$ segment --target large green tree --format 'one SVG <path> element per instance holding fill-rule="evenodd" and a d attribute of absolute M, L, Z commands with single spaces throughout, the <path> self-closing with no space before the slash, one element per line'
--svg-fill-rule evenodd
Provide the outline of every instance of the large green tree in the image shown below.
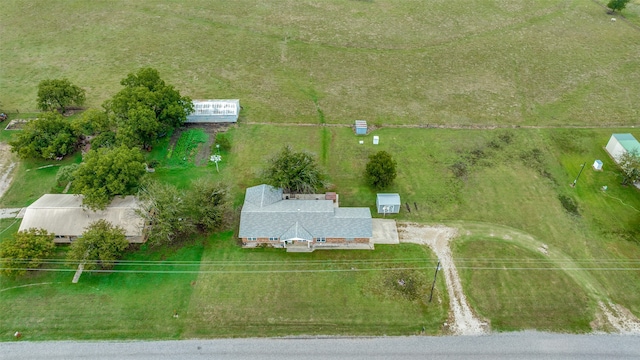
<path fill-rule="evenodd" d="M 96 135 L 113 130 L 113 125 L 106 112 L 95 109 L 90 109 L 82 113 L 82 115 L 74 119 L 71 124 L 76 133 L 87 136 Z"/>
<path fill-rule="evenodd" d="M 84 195 L 83 204 L 92 209 L 104 209 L 110 202 L 114 196 L 131 194 L 135 192 L 145 171 L 144 158 L 139 149 L 123 147 L 93 149 L 86 154 L 84 161 L 75 172 L 73 185 L 76 190 Z"/>
<path fill-rule="evenodd" d="M 202 232 L 207 232 L 219 229 L 229 223 L 231 215 L 229 197 L 229 193 L 226 187 L 220 183 L 207 179 L 201 178 L 193 182 L 191 189 L 187 191 L 186 195 L 187 203 L 187 210 L 194 225 Z"/>
<path fill-rule="evenodd" d="M 67 79 L 47 79 L 40 82 L 38 86 L 37 101 L 37 107 L 43 111 L 50 111 L 57 110 L 64 114 L 67 107 L 72 105 L 79 106 L 83 106 L 85 99 L 85 90 L 73 84 Z"/>
<path fill-rule="evenodd" d="M 103 105 L 109 114 L 115 118 L 119 129 L 123 129 L 123 136 L 130 136 L 128 143 L 135 142 L 145 147 L 149 146 L 151 141 L 155 140 L 158 134 L 163 134 L 183 124 L 187 115 L 193 111 L 193 106 L 190 98 L 180 94 L 172 85 L 168 85 L 160 77 L 158 71 L 152 68 L 142 68 L 136 73 L 130 74 L 120 82 L 125 87 Z"/>
<path fill-rule="evenodd" d="M 607 7 L 611 9 L 612 12 L 619 11 L 621 11 L 625 9 L 630 0 L 610 0 L 607 5 Z"/>
<path fill-rule="evenodd" d="M 5 240 L 0 243 L 0 254 L 2 273 L 12 276 L 16 276 L 23 275 L 27 269 L 33 269 L 39 267 L 42 263 L 44 259 L 50 258 L 54 251 L 55 247 L 53 240 L 55 235 L 50 233 L 43 229 L 30 228 L 30 229 L 21 231 L 17 233 L 11 238 Z"/>
<path fill-rule="evenodd" d="M 369 161 L 366 165 L 365 176 L 367 183 L 375 188 L 380 189 L 387 187 L 393 182 L 397 175 L 397 163 L 387 151 L 381 151 L 369 156 Z"/>
<path fill-rule="evenodd" d="M 231 214 L 228 192 L 225 186 L 207 179 L 199 179 L 193 182 L 189 189 L 179 189 L 172 185 L 155 181 L 147 181 L 140 187 L 139 196 L 141 207 L 139 213 L 149 225 L 147 229 L 148 241 L 153 244 L 170 244 L 180 240 L 188 238 L 199 231 L 203 233 L 219 230 L 229 223 Z"/>
<path fill-rule="evenodd" d="M 11 151 L 16 153 L 22 158 L 35 158 L 52 159 L 64 156 L 75 151 L 79 138 L 69 122 L 64 119 L 61 115 L 54 112 L 49 112 L 41 115 L 38 119 L 30 121 L 24 127 L 9 143 L 11 146 Z"/>
<path fill-rule="evenodd" d="M 270 185 L 281 188 L 286 192 L 293 193 L 314 193 L 325 186 L 325 181 L 326 177 L 319 167 L 313 155 L 305 151 L 298 152 L 294 151 L 290 146 L 285 146 L 277 155 L 270 159 L 268 167 L 264 171 L 263 178 Z"/>
<path fill-rule="evenodd" d="M 155 181 L 147 181 L 140 187 L 139 196 L 141 207 L 139 213 L 145 220 L 148 225 L 147 230 L 148 242 L 154 245 L 161 245 L 173 243 L 179 239 L 184 239 L 194 233 L 195 227 L 193 223 L 188 220 L 188 213 L 187 200 L 183 192 L 172 185 Z"/>
<path fill-rule="evenodd" d="M 116 138 L 118 142 L 132 147 L 134 146 L 141 145 L 144 149 L 149 148 L 154 140 L 157 139 L 159 131 L 161 131 L 162 127 L 155 117 L 154 113 L 151 109 L 141 106 L 129 109 L 127 116 L 127 121 L 120 121 Z"/>
<path fill-rule="evenodd" d="M 70 251 L 68 255 L 69 260 L 77 262 L 84 263 L 84 269 L 90 270 L 99 267 L 105 269 L 110 269 L 115 265 L 115 261 L 120 258 L 129 245 L 123 228 L 114 226 L 103 218 L 90 224 L 83 233 L 82 236 L 72 242 Z"/>

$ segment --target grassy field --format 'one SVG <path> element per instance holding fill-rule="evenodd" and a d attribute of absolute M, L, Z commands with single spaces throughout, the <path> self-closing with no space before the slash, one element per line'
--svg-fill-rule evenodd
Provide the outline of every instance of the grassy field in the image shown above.
<path fill-rule="evenodd" d="M 461 245 L 454 249 L 457 257 L 481 260 L 496 257 L 508 261 L 514 252 L 527 261 L 536 261 L 540 256 L 535 249 L 516 249 L 522 243 L 512 242 L 514 249 L 502 251 L 488 245 L 485 251 L 479 251 L 497 229 L 505 227 L 548 247 L 559 257 L 550 264 L 559 269 L 566 265 L 566 259 L 575 259 L 579 267 L 590 268 L 602 261 L 608 261 L 615 267 L 633 269 L 633 259 L 640 257 L 640 239 L 638 235 L 640 196 L 635 188 L 621 186 L 618 170 L 603 148 L 612 132 L 629 130 L 585 130 L 516 129 L 508 130 L 380 129 L 364 137 L 356 137 L 350 129 L 295 127 L 251 126 L 233 131 L 232 164 L 238 189 L 258 183 L 261 164 L 284 143 L 310 150 L 320 157 L 323 152 L 325 132 L 330 132 L 326 166 L 332 185 L 341 195 L 341 205 L 375 206 L 375 193 L 364 184 L 362 176 L 367 157 L 372 151 L 387 150 L 398 159 L 398 179 L 387 191 L 397 191 L 413 211 L 393 216 L 399 219 L 427 223 L 442 222 L 469 232 L 470 238 L 461 238 Z M 586 331 L 594 315 L 594 303 L 605 298 L 622 304 L 636 314 L 640 314 L 640 277 L 637 270 L 622 271 L 586 270 L 582 274 L 542 271 L 506 272 L 496 278 L 494 269 L 478 275 L 471 267 L 460 271 L 471 302 L 476 304 L 481 315 L 495 321 L 496 330 L 531 328 L 555 330 Z M 568 289 L 560 293 L 576 308 L 569 312 L 562 305 L 547 318 L 535 317 L 537 309 L 552 309 L 561 295 L 548 293 L 559 289 Z M 521 298 L 530 295 L 539 300 L 529 317 L 520 314 L 525 303 Z M 577 205 L 578 215 L 567 212 L 560 199 L 563 195 Z M 453 174 L 452 165 L 463 163 L 467 173 L 459 177 Z M 604 171 L 598 173 L 590 168 L 596 158 L 604 162 Z M 569 186 L 578 174 L 581 164 L 587 162 L 575 189 Z M 487 306 L 499 295 L 505 295 L 498 307 Z M 372 135 L 380 135 L 380 146 L 371 145 Z M 270 142 L 251 142 L 255 138 L 269 138 Z M 555 286 L 548 288 L 549 276 L 553 277 Z M 358 144 L 359 139 L 364 139 L 365 145 Z M 484 224 L 480 230 L 476 223 Z M 606 184 L 607 191 L 600 190 Z"/>
<path fill-rule="evenodd" d="M 21 160 L 13 172 L 13 182 L 5 194 L 0 200 L 0 207 L 23 207 L 29 205 L 45 193 L 61 193 L 63 189 L 58 187 L 55 180 L 56 175 L 61 166 L 78 163 L 82 160 L 79 152 L 60 161 L 38 160 Z"/>
<path fill-rule="evenodd" d="M 184 94 L 196 98 L 240 98 L 243 108 L 239 126 L 227 131 L 233 147 L 223 155 L 219 174 L 213 165 L 195 166 L 191 157 L 203 134 L 185 132 L 172 147 L 169 137 L 160 140 L 146 157 L 160 163 L 152 177 L 185 188 L 198 177 L 211 177 L 229 184 L 236 206 L 241 205 L 245 187 L 258 184 L 265 161 L 287 144 L 314 153 L 329 176 L 331 190 L 339 192 L 341 206 L 375 206 L 375 192 L 364 184 L 362 174 L 369 154 L 386 149 L 398 160 L 398 178 L 386 192 L 398 192 L 411 209 L 389 217 L 422 223 L 443 223 L 461 230 L 453 251 L 467 297 L 475 311 L 499 331 L 530 329 L 588 332 L 600 301 L 613 301 L 640 317 L 640 272 L 634 267 L 640 255 L 640 193 L 634 188 L 621 186 L 618 170 L 603 149 L 613 131 L 640 134 L 633 127 L 602 129 L 596 127 L 636 125 L 640 108 L 636 93 L 640 93 L 640 2 L 633 0 L 625 14 L 629 21 L 612 22 L 598 2 L 573 0 L 444 2 L 331 0 L 319 2 L 284 0 L 265 3 L 245 0 L 233 2 L 195 0 L 187 2 L 20 2 L 5 3 L 0 47 L 5 60 L 0 68 L 0 108 L 16 117 L 34 109 L 37 82 L 45 78 L 66 77 L 87 90 L 88 105 L 96 107 L 120 89 L 120 78 L 142 66 L 153 66 Z M 8 340 L 17 329 L 29 339 L 170 338 L 304 334 L 417 334 L 424 326 L 427 334 L 439 334 L 449 309 L 442 278 L 436 288 L 436 302 L 426 305 L 422 291 L 407 297 L 393 283 L 409 277 L 425 291 L 436 260 L 428 249 L 414 245 L 380 246 L 373 252 L 320 251 L 309 254 L 290 254 L 272 249 L 242 250 L 230 232 L 192 241 L 181 248 L 145 249 L 127 254 L 127 261 L 163 261 L 162 265 L 127 263 L 115 269 L 122 272 L 83 275 L 80 284 L 71 285 L 72 272 L 41 272 L 16 281 L 0 277 L 0 308 L 12 310 L 0 318 L 0 340 Z M 23 161 L 16 169 L 14 183 L 0 201 L 2 207 L 25 206 L 46 192 L 59 192 L 54 179 L 59 166 L 81 161 L 80 154 L 60 162 Z M 350 123 L 363 118 L 378 129 L 358 138 L 349 127 L 329 125 Z M 2 219 L 0 241 L 18 229 L 16 224 Z M 504 127 L 496 130 L 426 128 L 428 124 L 455 127 Z M 595 158 L 604 161 L 604 172 L 590 169 Z M 570 187 L 584 163 L 585 168 L 575 188 Z M 584 126 L 591 129 L 557 129 L 553 127 Z M 7 141 L 10 132 L 0 131 L 0 141 Z M 380 136 L 380 145 L 372 146 L 372 135 Z M 142 272 L 160 268 L 174 273 Z M 319 126 L 288 126 L 304 122 Z"/>
<path fill-rule="evenodd" d="M 37 84 L 41 79 L 65 77 L 87 90 L 88 105 L 96 107 L 120 89 L 119 80 L 143 65 L 157 68 L 163 77 L 191 98 L 239 98 L 244 106 L 241 121 L 293 123 L 352 123 L 354 119 L 366 119 L 375 124 L 516 125 L 628 125 L 636 123 L 640 105 L 634 94 L 640 93 L 639 28 L 622 21 L 612 23 L 603 8 L 594 2 L 578 0 L 519 0 L 507 2 L 455 0 L 445 2 L 332 0 L 323 2 L 284 0 L 263 3 L 247 0 L 236 1 L 232 7 L 223 1 L 105 1 L 53 3 L 49 1 L 11 2 L 4 5 L 4 20 L 0 35 L 0 50 L 6 60 L 0 69 L 2 109 L 9 112 L 34 110 Z M 627 13 L 637 20 L 638 2 L 634 1 Z"/>
<path fill-rule="evenodd" d="M 564 130 L 516 129 L 504 130 L 380 129 L 362 138 L 343 127 L 318 127 L 246 125 L 229 130 L 232 147 L 219 174 L 209 166 L 159 167 L 153 176 L 185 187 L 195 177 L 214 176 L 229 184 L 239 206 L 244 187 L 260 183 L 260 171 L 266 160 L 284 144 L 316 153 L 330 176 L 331 188 L 340 192 L 342 206 L 374 206 L 376 194 L 363 183 L 361 175 L 368 155 L 377 150 L 388 150 L 399 160 L 398 178 L 389 191 L 397 191 L 413 210 L 392 216 L 398 219 L 427 223 L 440 222 L 460 229 L 462 237 L 454 243 L 454 252 L 469 300 L 479 314 L 490 320 L 495 330 L 535 329 L 586 332 L 595 316 L 596 301 L 610 300 L 640 314 L 640 275 L 637 270 L 624 271 L 598 270 L 598 264 L 609 260 L 609 267 L 632 268 L 640 253 L 637 234 L 640 197 L 634 188 L 620 186 L 619 174 L 603 149 L 610 135 L 610 130 Z M 165 325 L 139 333 L 115 326 L 85 336 L 90 338 L 252 336 L 295 334 L 411 334 L 425 326 L 427 333 L 439 333 L 448 309 L 446 298 L 439 299 L 437 308 L 398 297 L 391 287 L 385 288 L 394 271 L 343 271 L 360 262 L 377 268 L 381 259 L 402 267 L 414 267 L 419 258 L 428 269 L 435 260 L 429 251 L 419 246 L 379 247 L 373 252 L 317 252 L 310 254 L 289 254 L 274 249 L 242 250 L 228 233 L 202 243 L 202 252 L 189 254 L 202 273 L 189 279 L 196 282 L 179 309 L 184 326 L 178 329 Z M 3 279 L 2 289 L 23 284 L 68 281 L 69 274 L 41 275 L 14 282 Z M 112 310 L 127 313 L 128 291 L 125 287 L 111 302 Z M 509 269 L 538 263 L 546 258 L 536 249 L 543 245 L 549 249 L 548 261 L 542 264 L 555 270 Z M 74 337 L 74 323 L 64 323 L 51 338 Z M 577 215 L 565 210 L 559 196 L 571 198 L 577 206 Z M 108 274 L 114 283 L 127 283 L 131 274 Z M 412 273 L 421 284 L 429 283 L 429 270 Z M 576 188 L 569 187 L 584 162 L 588 162 Z M 604 172 L 593 171 L 590 167 L 596 157 L 604 162 Z M 49 295 L 65 298 L 76 288 L 65 288 Z M 467 172 L 457 177 L 451 167 L 462 162 Z M 176 259 L 169 248 L 158 259 Z M 145 252 L 129 256 L 138 259 L 155 258 Z M 14 317 L 13 324 L 29 314 L 25 310 Z M 380 145 L 370 145 L 373 134 L 380 136 Z M 28 299 L 30 287 L 17 292 Z M 86 279 L 101 279 L 108 275 L 92 275 Z M 16 299 L 5 296 L 7 306 Z M 443 284 L 439 284 L 438 294 L 444 294 Z M 97 296 L 88 289 L 85 296 Z M 158 154 L 167 151 L 155 147 Z"/>

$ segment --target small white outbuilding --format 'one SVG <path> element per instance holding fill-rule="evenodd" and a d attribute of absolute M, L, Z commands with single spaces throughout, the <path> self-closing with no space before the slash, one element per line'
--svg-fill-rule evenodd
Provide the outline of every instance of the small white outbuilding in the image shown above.
<path fill-rule="evenodd" d="M 401 205 L 400 195 L 396 193 L 377 193 L 376 206 L 378 214 L 384 214 L 399 213 Z"/>
<path fill-rule="evenodd" d="M 601 160 L 595 160 L 594 164 L 593 165 L 593 169 L 597 171 L 602 171 L 603 163 Z"/>

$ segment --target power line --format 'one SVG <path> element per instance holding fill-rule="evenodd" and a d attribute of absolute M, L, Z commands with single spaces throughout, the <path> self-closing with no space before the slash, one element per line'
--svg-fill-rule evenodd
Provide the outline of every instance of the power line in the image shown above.
<path fill-rule="evenodd" d="M 378 268 L 356 268 L 334 269 L 288 269 L 260 270 L 164 270 L 118 269 L 107 270 L 103 269 L 83 270 L 87 273 L 116 273 L 139 274 L 263 274 L 268 273 L 272 274 L 285 273 L 317 273 L 350 272 L 387 271 L 412 270 L 420 270 L 433 269 L 429 266 L 421 266 L 417 267 L 400 267 Z M 457 267 L 458 270 L 462 269 L 466 270 L 515 271 L 618 271 L 640 271 L 640 267 L 634 268 L 610 267 L 573 267 L 569 268 L 555 267 Z M 69 268 L 0 268 L 0 270 L 22 270 L 48 272 L 75 272 L 77 269 Z M 446 268 L 441 265 L 441 268 Z"/>
<path fill-rule="evenodd" d="M 414 263 L 424 262 L 425 258 L 411 258 L 409 259 L 394 259 L 332 260 L 259 260 L 247 261 L 241 260 L 199 261 L 195 260 L 191 261 L 137 260 L 115 260 L 116 264 L 131 266 L 135 265 L 166 266 L 194 265 L 241 266 L 248 266 L 271 265 L 275 266 L 302 265 L 336 265 L 363 264 Z M 553 264 L 572 263 L 601 263 L 624 264 L 640 264 L 640 259 L 565 259 L 539 259 L 517 258 L 513 259 L 497 258 L 456 258 L 453 263 L 483 262 L 518 263 L 549 263 Z M 85 261 L 78 261 L 65 259 L 61 258 L 57 259 L 26 259 L 0 258 L 0 261 L 29 262 L 34 261 L 38 261 L 43 264 L 47 263 L 54 264 L 78 264 Z M 435 258 L 432 262 L 436 262 Z"/>

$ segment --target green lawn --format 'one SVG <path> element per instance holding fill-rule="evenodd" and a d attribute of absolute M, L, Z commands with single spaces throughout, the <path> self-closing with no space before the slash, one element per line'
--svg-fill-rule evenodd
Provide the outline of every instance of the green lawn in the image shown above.
<path fill-rule="evenodd" d="M 44 264 L 45 268 L 58 269 L 58 272 L 40 272 L 30 275 L 25 279 L 13 280 L 0 276 L 0 307 L 7 310 L 0 321 L 0 338 L 5 341 L 11 339 L 15 331 L 21 331 L 27 340 L 62 339 L 123 339 L 180 338 L 188 321 L 182 316 L 187 310 L 197 275 L 192 273 L 123 273 L 83 274 L 78 284 L 72 284 L 73 270 L 67 266 Z M 203 245 L 195 242 L 178 249 L 146 250 L 131 253 L 125 260 L 132 261 L 164 261 L 168 263 L 153 266 L 147 265 L 117 266 L 116 271 L 157 271 L 168 272 L 185 269 L 174 265 L 170 262 L 193 262 L 197 265 L 202 255 Z M 64 257 L 64 249 L 59 249 L 57 256 Z M 174 311 L 180 315 L 177 319 L 173 317 Z"/>
<path fill-rule="evenodd" d="M 278 249 L 242 249 L 230 238 L 228 233 L 213 239 L 203 255 L 200 274 L 192 297 L 188 313 L 190 325 L 184 337 L 239 336 L 273 336 L 303 334 L 346 335 L 383 335 L 418 334 L 424 326 L 429 334 L 437 334 L 447 318 L 448 301 L 442 278 L 438 283 L 432 303 L 427 302 L 436 262 L 431 252 L 418 245 L 377 246 L 375 251 L 318 251 L 308 254 L 291 254 Z M 403 292 L 397 284 L 398 280 L 415 281 L 417 289 L 414 293 Z M 392 268 L 406 268 L 406 270 L 388 270 Z"/>
<path fill-rule="evenodd" d="M 13 171 L 13 182 L 4 195 L 0 200 L 0 207 L 22 207 L 27 206 L 36 200 L 45 193 L 61 193 L 63 189 L 57 186 L 55 179 L 57 173 L 61 166 L 77 163 L 81 161 L 81 152 L 77 152 L 70 156 L 67 156 L 63 161 L 22 159 Z"/>
<path fill-rule="evenodd" d="M 463 276 L 462 281 L 472 307 L 483 317 L 491 319 L 491 328 L 496 331 L 515 331 L 525 329 L 535 329 L 543 331 L 576 332 L 591 332 L 590 322 L 594 319 L 595 302 L 589 298 L 585 290 L 561 269 L 550 264 L 544 254 L 531 252 L 496 238 L 464 237 L 456 241 L 454 253 L 459 256 L 456 260 L 458 270 Z"/>
<path fill-rule="evenodd" d="M 72 284 L 73 269 L 49 263 L 42 266 L 59 272 L 39 272 L 18 280 L 0 277 L 0 306 L 8 310 L 0 321 L 0 339 L 9 341 L 14 331 L 21 331 L 27 340 L 60 339 L 133 339 L 249 336 L 272 336 L 294 334 L 417 334 L 425 327 L 428 333 L 436 335 L 447 316 L 448 302 L 443 279 L 438 282 L 432 303 L 428 303 L 428 292 L 435 265 L 434 257 L 426 249 L 415 245 L 381 246 L 374 252 L 323 251 L 310 254 L 291 254 L 275 249 L 246 250 L 239 248 L 229 232 L 205 242 L 196 242 L 173 249 L 145 249 L 129 254 L 113 273 L 83 274 L 78 284 Z M 396 284 L 398 280 L 415 281 L 416 292 L 403 292 Z M 64 257 L 64 248 L 58 250 L 58 257 Z M 405 268 L 393 272 L 389 268 Z"/>
<path fill-rule="evenodd" d="M 121 88 L 120 80 L 141 66 L 155 66 L 167 81 L 192 98 L 240 98 L 244 108 L 240 121 L 294 123 L 350 123 L 359 118 L 377 124 L 546 125 L 569 125 L 634 124 L 640 106 L 633 95 L 640 91 L 639 31 L 623 21 L 612 23 L 603 8 L 593 1 L 571 0 L 516 0 L 506 3 L 460 0 L 442 2 L 329 0 L 320 2 L 284 0 L 266 3 L 238 0 L 230 7 L 226 1 L 150 1 L 98 1 L 57 4 L 49 1 L 9 2 L 3 8 L 4 18 L 0 48 L 5 60 L 0 70 L 2 107 L 9 112 L 34 110 L 38 82 L 43 79 L 65 77 L 87 90 L 87 105 L 97 107 Z M 637 21 L 638 2 L 634 0 L 625 13 Z"/>

